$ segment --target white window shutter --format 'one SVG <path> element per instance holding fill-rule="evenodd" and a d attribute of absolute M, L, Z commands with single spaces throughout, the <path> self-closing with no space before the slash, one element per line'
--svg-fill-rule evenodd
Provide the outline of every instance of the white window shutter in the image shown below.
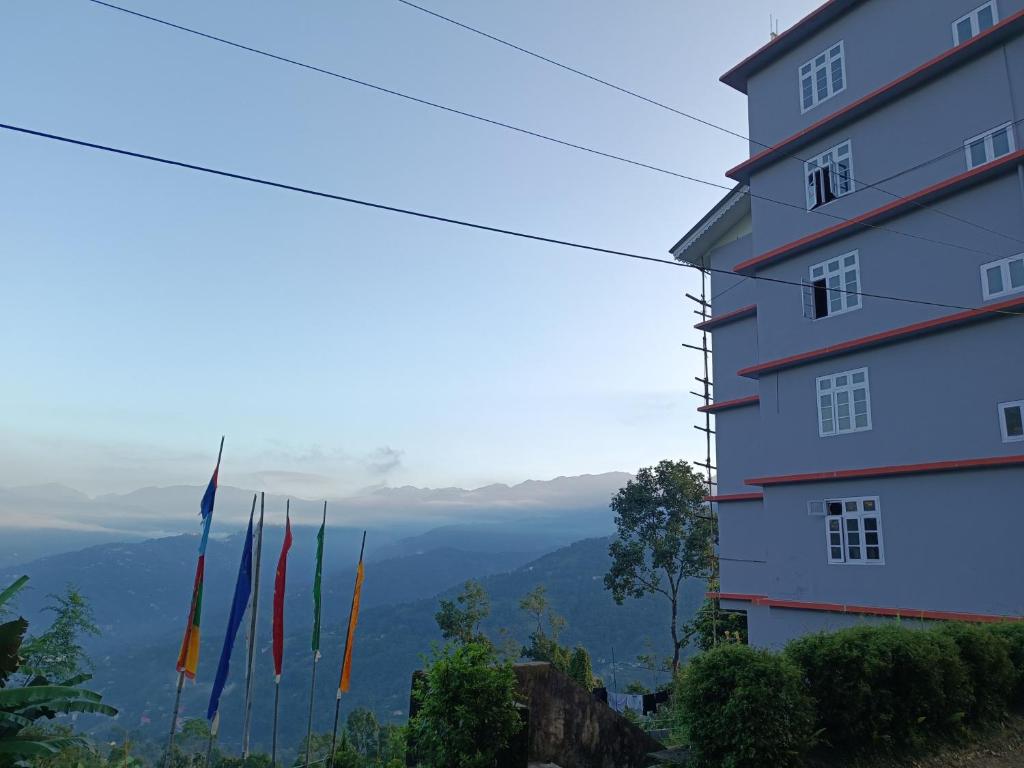
<path fill-rule="evenodd" d="M 807 513 L 809 516 L 824 517 L 826 513 L 824 501 L 819 500 L 807 501 Z"/>

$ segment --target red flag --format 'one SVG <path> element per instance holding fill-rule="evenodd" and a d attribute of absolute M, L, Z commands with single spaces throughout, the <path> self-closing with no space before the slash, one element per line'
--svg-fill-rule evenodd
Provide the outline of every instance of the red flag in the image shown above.
<path fill-rule="evenodd" d="M 283 647 L 284 601 L 286 578 L 287 554 L 292 544 L 292 536 L 290 528 L 290 515 L 286 511 L 286 525 L 284 539 L 276 571 L 273 608 L 273 651 L 275 674 L 275 679 L 279 680 L 282 673 Z"/>

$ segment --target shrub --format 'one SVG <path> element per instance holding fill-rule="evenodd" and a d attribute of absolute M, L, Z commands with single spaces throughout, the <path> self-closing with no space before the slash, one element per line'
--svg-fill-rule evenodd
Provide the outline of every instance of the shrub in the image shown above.
<path fill-rule="evenodd" d="M 784 656 L 739 645 L 725 645 L 699 655 L 685 668 L 678 679 L 675 704 L 689 737 L 696 767 L 733 768 L 783 768 L 800 765 L 803 755 L 812 744 L 813 705 L 802 682 L 799 669 Z"/>
<path fill-rule="evenodd" d="M 1004 638 L 979 625 L 956 622 L 949 622 L 937 628 L 935 633 L 952 639 L 958 647 L 960 657 L 967 666 L 973 685 L 974 701 L 967 713 L 968 721 L 974 724 L 988 724 L 1000 721 L 1006 716 L 1017 682 L 1017 673 L 1009 655 L 1010 645 Z"/>
<path fill-rule="evenodd" d="M 968 667 L 960 660 L 957 647 L 951 638 L 929 631 L 909 629 L 893 624 L 880 626 L 861 626 L 829 634 L 817 634 L 795 640 L 786 647 L 786 654 L 802 671 L 816 705 L 818 725 L 828 744 L 849 751 L 889 750 L 906 746 L 931 733 L 953 730 L 974 702 Z"/>
<path fill-rule="evenodd" d="M 995 635 L 1002 638 L 1007 643 L 1009 656 L 1016 670 L 1017 680 L 1014 695 L 1014 705 L 1018 707 L 1024 707 L 1024 622 L 1015 622 L 990 625 L 990 631 Z"/>

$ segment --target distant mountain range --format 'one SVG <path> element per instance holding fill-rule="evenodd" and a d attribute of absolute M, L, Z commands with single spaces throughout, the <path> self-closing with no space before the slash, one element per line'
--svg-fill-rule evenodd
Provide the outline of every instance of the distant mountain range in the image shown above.
<path fill-rule="evenodd" d="M 369 489 L 352 497 L 328 500 L 328 522 L 330 527 L 370 527 L 377 545 L 419 535 L 439 526 L 491 523 L 497 539 L 511 527 L 523 534 L 532 530 L 538 540 L 567 542 L 588 536 L 606 535 L 611 529 L 607 506 L 611 495 L 631 477 L 623 472 L 524 482 L 516 485 L 495 484 L 476 489 L 389 487 Z M 132 541 L 197 531 L 198 504 L 205 486 L 176 486 L 140 489 L 126 494 L 109 494 L 92 498 L 66 486 L 54 484 L 0 489 L 0 568 L 93 544 Z M 223 537 L 243 529 L 254 496 L 252 491 L 223 485 L 218 492 L 213 537 Z M 291 499 L 292 521 L 313 526 L 320 521 L 323 500 Z M 268 494 L 265 501 L 269 524 L 282 525 L 286 497 Z"/>

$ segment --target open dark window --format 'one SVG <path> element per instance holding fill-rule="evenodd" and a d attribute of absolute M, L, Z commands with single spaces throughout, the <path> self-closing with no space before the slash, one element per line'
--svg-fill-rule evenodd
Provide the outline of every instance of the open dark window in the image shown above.
<path fill-rule="evenodd" d="M 828 165 L 814 169 L 808 176 L 808 184 L 811 190 L 812 210 L 816 208 L 824 205 L 836 199 L 836 195 L 833 186 L 831 169 Z"/>
<path fill-rule="evenodd" d="M 815 320 L 829 315 L 829 300 L 828 291 L 825 278 L 816 281 L 812 284 L 814 304 L 813 307 L 813 316 Z"/>

